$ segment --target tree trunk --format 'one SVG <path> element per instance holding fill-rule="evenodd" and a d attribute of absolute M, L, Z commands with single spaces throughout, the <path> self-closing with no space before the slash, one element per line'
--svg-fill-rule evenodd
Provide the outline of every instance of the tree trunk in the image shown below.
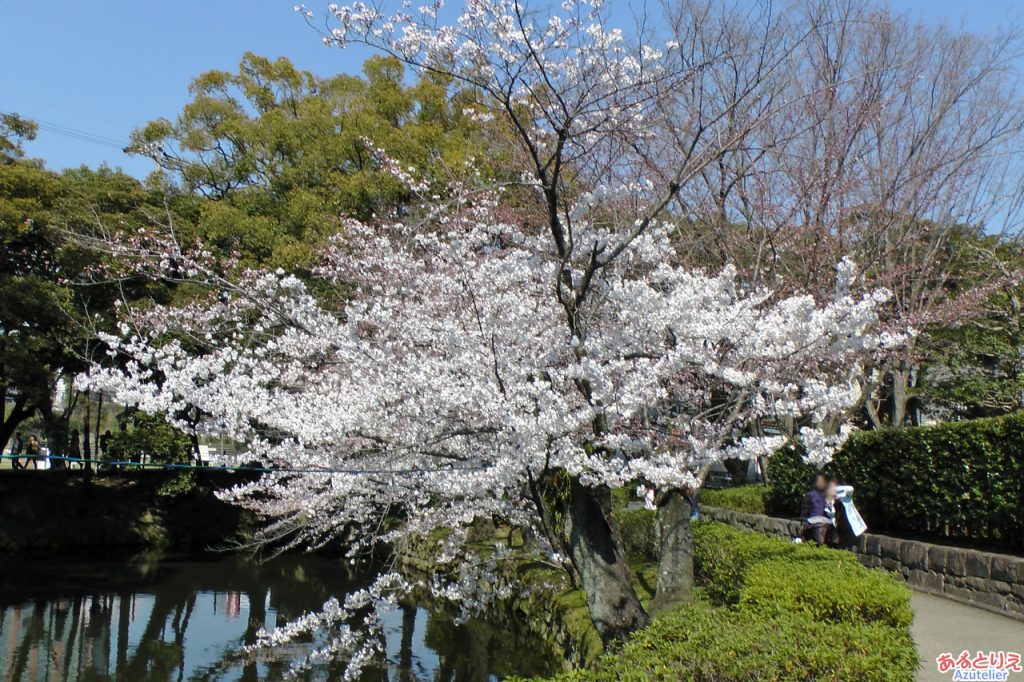
<path fill-rule="evenodd" d="M 692 531 L 690 522 L 691 508 L 690 502 L 681 490 L 672 489 L 659 496 L 656 522 L 660 548 L 660 555 L 656 589 L 651 611 L 655 613 L 689 600 L 691 595 L 693 583 L 693 560 Z"/>
<path fill-rule="evenodd" d="M 613 528 L 609 521 L 611 506 L 610 492 L 607 487 L 588 488 L 573 478 L 567 512 L 567 526 L 570 550 L 584 590 L 591 618 L 605 645 L 615 640 L 624 641 L 630 633 L 646 626 L 649 620 L 632 586 L 630 571 Z"/>
<path fill-rule="evenodd" d="M 884 425 L 882 421 L 876 401 L 870 396 L 864 401 L 864 409 L 872 428 L 877 429 L 883 428 Z"/>
<path fill-rule="evenodd" d="M 911 380 L 911 368 L 906 361 L 900 363 L 899 369 L 892 371 L 892 408 L 890 420 L 890 426 L 898 428 L 904 426 L 907 413 L 907 408 L 910 397 L 909 392 Z"/>
<path fill-rule="evenodd" d="M 67 440 L 68 424 L 63 414 L 58 415 L 53 412 L 53 401 L 47 400 L 46 404 L 40 409 L 45 437 L 50 450 L 50 455 L 62 455 L 64 446 Z"/>
<path fill-rule="evenodd" d="M 91 423 L 91 393 L 87 390 L 84 395 L 85 399 L 85 405 L 82 434 L 82 440 L 80 452 L 85 461 L 83 464 L 84 469 L 91 471 L 92 467 L 91 460 L 90 433 Z"/>
<path fill-rule="evenodd" d="M 10 413 L 4 413 L 4 418 L 0 425 L 0 450 L 6 447 L 8 442 L 14 435 L 21 424 L 31 415 L 33 411 L 32 407 L 28 407 L 26 399 L 19 395 L 15 400 Z"/>
<path fill-rule="evenodd" d="M 95 429 L 93 443 L 93 460 L 99 460 L 100 456 L 100 433 L 103 409 L 104 395 L 101 390 L 98 397 L 97 413 L 95 423 Z"/>

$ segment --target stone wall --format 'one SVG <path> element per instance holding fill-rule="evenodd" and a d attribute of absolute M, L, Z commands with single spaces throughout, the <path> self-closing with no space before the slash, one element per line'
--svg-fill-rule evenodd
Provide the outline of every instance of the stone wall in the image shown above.
<path fill-rule="evenodd" d="M 862 564 L 899 573 L 913 588 L 1010 616 L 1024 622 L 1024 558 L 867 533 L 859 537 L 854 550 Z M 793 538 L 800 534 L 800 521 L 702 506 L 702 515 L 707 518 L 767 534 Z"/>

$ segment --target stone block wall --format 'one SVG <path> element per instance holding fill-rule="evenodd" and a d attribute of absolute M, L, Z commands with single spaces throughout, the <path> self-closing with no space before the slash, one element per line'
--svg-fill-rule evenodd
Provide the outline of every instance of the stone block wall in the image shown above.
<path fill-rule="evenodd" d="M 862 564 L 899 573 L 913 588 L 1000 613 L 1024 621 L 1024 558 L 874 534 L 864 533 L 853 548 Z M 709 519 L 775 536 L 793 538 L 800 534 L 800 521 L 708 507 L 702 507 L 702 515 Z"/>

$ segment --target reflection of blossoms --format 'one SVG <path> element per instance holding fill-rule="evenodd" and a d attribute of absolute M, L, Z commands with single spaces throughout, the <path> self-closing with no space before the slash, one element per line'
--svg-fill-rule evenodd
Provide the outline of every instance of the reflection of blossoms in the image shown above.
<path fill-rule="evenodd" d="M 320 633 L 330 633 L 325 644 L 317 646 L 305 657 L 292 666 L 290 673 L 295 676 L 316 666 L 341 659 L 349 661 L 345 673 L 345 680 L 357 680 L 365 668 L 374 661 L 374 657 L 380 652 L 383 632 L 383 616 L 396 605 L 397 596 L 405 587 L 405 582 L 395 573 L 381 574 L 368 588 L 351 592 L 346 596 L 343 604 L 333 597 L 327 601 L 319 612 L 304 615 L 270 632 L 262 629 L 257 633 L 257 644 L 245 648 L 250 654 L 258 649 L 285 645 L 302 636 Z"/>
<path fill-rule="evenodd" d="M 456 624 L 462 624 L 470 618 L 481 614 L 487 607 L 504 600 L 521 591 L 510 583 L 508 577 L 499 568 L 507 557 L 499 550 L 495 555 L 485 558 L 471 555 L 457 567 L 453 578 L 435 575 L 430 584 L 431 593 L 434 598 L 446 601 L 458 606 L 459 612 L 455 619 Z"/>

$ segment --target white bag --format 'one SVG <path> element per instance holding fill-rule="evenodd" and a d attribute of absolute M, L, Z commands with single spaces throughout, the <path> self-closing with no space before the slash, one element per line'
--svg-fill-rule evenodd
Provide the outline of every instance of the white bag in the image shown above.
<path fill-rule="evenodd" d="M 854 488 L 851 486 L 837 486 L 837 497 L 843 506 L 852 531 L 855 537 L 859 536 L 867 530 L 866 524 L 853 503 L 852 497 Z"/>

